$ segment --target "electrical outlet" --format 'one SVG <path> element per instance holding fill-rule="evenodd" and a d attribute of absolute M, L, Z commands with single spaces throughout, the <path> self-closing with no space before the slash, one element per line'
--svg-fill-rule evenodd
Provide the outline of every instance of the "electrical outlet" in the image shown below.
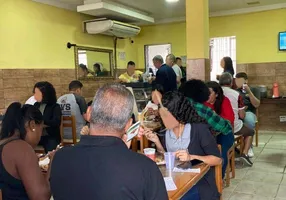
<path fill-rule="evenodd" d="M 286 116 L 280 116 L 279 119 L 280 117 L 280 122 L 286 122 Z"/>

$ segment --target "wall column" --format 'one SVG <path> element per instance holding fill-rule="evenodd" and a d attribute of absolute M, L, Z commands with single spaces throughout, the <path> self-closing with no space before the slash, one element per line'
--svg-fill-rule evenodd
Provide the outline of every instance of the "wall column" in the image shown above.
<path fill-rule="evenodd" d="M 210 71 L 209 48 L 209 0 L 186 0 L 186 31 L 187 53 L 187 79 L 195 78 L 196 79 L 206 80 L 210 80 Z"/>

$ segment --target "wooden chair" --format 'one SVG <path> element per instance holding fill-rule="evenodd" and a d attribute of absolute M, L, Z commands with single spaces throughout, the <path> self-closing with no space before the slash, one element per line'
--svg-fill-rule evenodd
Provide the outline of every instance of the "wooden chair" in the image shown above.
<path fill-rule="evenodd" d="M 240 153 L 241 154 L 242 154 L 244 146 L 244 137 L 242 136 L 235 135 L 235 148 L 239 147 Z"/>
<path fill-rule="evenodd" d="M 228 164 L 226 170 L 226 187 L 229 187 L 230 183 L 230 178 L 234 178 L 235 178 L 235 143 L 228 151 Z M 232 176 L 230 177 L 230 171 L 232 174 Z"/>
<path fill-rule="evenodd" d="M 75 144 L 80 140 L 78 139 L 77 138 L 76 129 L 76 125 L 75 116 L 62 116 L 62 121 L 60 129 L 61 139 L 61 145 L 63 146 Z M 72 139 L 64 139 L 64 128 L 71 128 L 72 132 Z"/>
<path fill-rule="evenodd" d="M 141 153 L 145 153 L 143 152 L 144 148 L 148 148 L 149 147 L 149 143 L 148 139 L 144 136 L 140 138 L 134 137 L 132 140 L 131 145 L 132 151 L 137 152 L 138 152 L 139 149 Z M 140 147 L 138 150 L 138 140 L 140 143 Z"/>
<path fill-rule="evenodd" d="M 219 193 L 222 195 L 223 186 L 222 173 L 222 164 L 215 166 L 215 176 L 217 188 Z M 221 154 L 221 145 L 218 145 L 218 147 Z M 219 198 L 222 199 L 222 198 L 223 197 Z"/>
<path fill-rule="evenodd" d="M 257 118 L 255 126 L 255 146 L 258 147 L 258 137 L 259 125 L 258 121 L 259 123 L 258 118 L 259 111 L 258 113 L 258 107 L 256 110 L 256 116 Z"/>

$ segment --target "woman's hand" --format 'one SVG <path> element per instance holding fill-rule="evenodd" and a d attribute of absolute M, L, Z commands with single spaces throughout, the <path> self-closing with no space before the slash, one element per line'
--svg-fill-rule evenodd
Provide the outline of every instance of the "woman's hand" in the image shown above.
<path fill-rule="evenodd" d="M 194 160 L 194 156 L 190 155 L 188 151 L 186 150 L 178 150 L 180 151 L 176 151 L 175 155 L 179 160 L 184 162 Z"/>
<path fill-rule="evenodd" d="M 150 129 L 149 129 L 145 127 L 140 127 L 139 129 L 138 136 L 139 138 L 145 135 L 147 139 L 151 141 L 152 142 L 157 143 L 159 140 L 158 136 Z"/>
<path fill-rule="evenodd" d="M 53 160 L 53 158 L 55 154 L 57 151 L 57 149 L 49 152 L 48 151 L 48 156 L 50 160 Z"/>

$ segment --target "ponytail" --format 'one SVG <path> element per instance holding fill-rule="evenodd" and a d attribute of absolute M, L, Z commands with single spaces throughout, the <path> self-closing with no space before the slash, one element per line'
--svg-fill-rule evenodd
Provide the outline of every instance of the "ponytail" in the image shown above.
<path fill-rule="evenodd" d="M 12 136 L 17 132 L 19 132 L 20 136 L 20 138 L 24 140 L 26 136 L 26 134 L 25 123 L 34 120 L 36 124 L 38 124 L 42 123 L 43 119 L 41 112 L 35 107 L 31 105 L 25 105 L 22 107 L 21 103 L 17 102 L 13 103 L 8 107 L 3 119 L 2 124 L 2 126 L 0 134 L 0 140 L 11 137 Z"/>

